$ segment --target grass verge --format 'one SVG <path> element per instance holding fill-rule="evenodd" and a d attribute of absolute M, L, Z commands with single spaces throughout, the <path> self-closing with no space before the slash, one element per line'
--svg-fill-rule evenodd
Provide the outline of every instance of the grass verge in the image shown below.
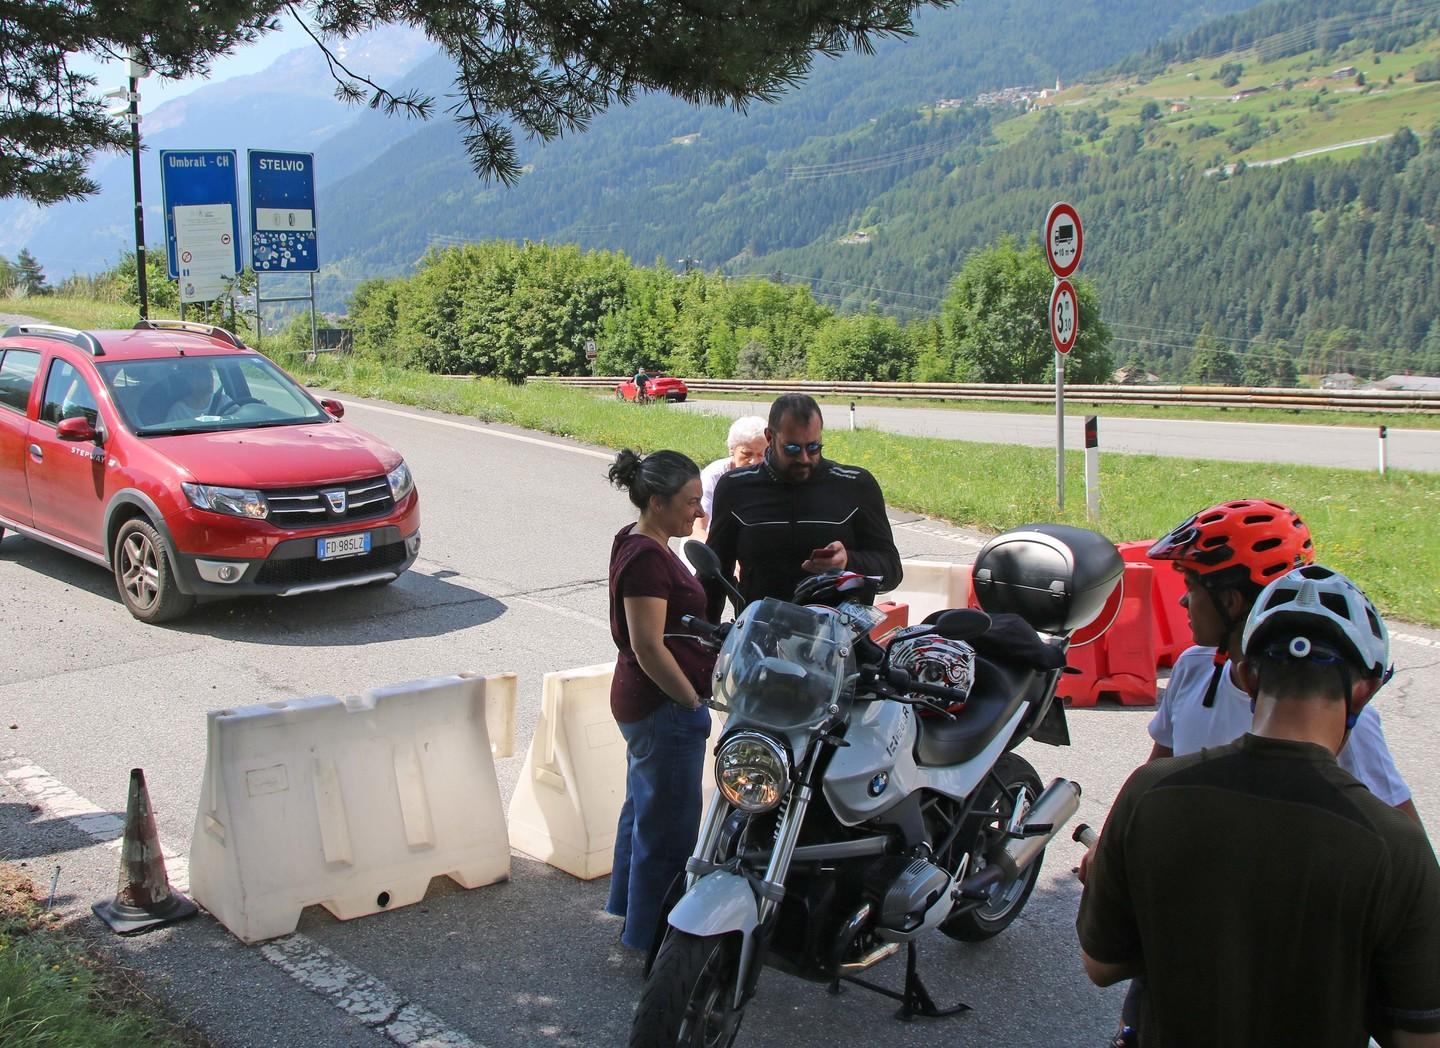
<path fill-rule="evenodd" d="M 46 295 L 25 298 L 0 300 L 0 312 L 32 316 L 49 323 L 85 330 L 97 330 L 133 327 L 139 317 L 138 307 L 124 303 Z M 177 312 L 151 308 L 150 315 L 157 318 L 177 318 Z"/>
<path fill-rule="evenodd" d="M 1440 511 L 1440 475 L 1392 470 L 1386 478 L 1365 471 L 1107 454 L 1101 462 L 1102 518 L 1098 528 L 1115 541 L 1154 538 L 1194 511 L 1225 499 L 1266 496 L 1292 505 L 1310 522 L 1322 561 L 1351 575 L 1389 616 L 1440 626 L 1433 581 L 1440 570 L 1440 548 L 1435 521 Z M 1067 454 L 1067 511 L 1055 512 L 1054 454 L 1052 450 L 905 436 L 861 429 L 826 433 L 827 454 L 837 460 L 865 466 L 877 476 L 891 505 L 989 532 L 1042 520 L 1085 525 L 1083 452 Z M 723 454 L 728 419 L 671 410 L 666 405 L 638 406 L 596 396 L 594 392 L 547 385 L 514 386 L 488 380 L 460 381 L 391 368 L 361 359 L 324 359 L 308 367 L 285 361 L 303 381 L 344 392 L 553 433 L 607 447 L 674 448 L 703 464 Z"/>
<path fill-rule="evenodd" d="M 32 884 L 11 867 L 0 861 L 0 1045 L 15 1048 L 212 1048 L 212 1042 L 168 1018 L 159 1002 L 144 989 L 135 973 L 86 951 L 80 938 L 60 927 L 52 914 L 44 912 Z"/>

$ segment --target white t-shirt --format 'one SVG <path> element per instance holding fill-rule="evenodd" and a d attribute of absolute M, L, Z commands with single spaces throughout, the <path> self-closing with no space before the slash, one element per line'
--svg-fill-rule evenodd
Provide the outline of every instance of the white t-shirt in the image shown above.
<path fill-rule="evenodd" d="M 711 463 L 702 469 L 700 475 L 702 484 L 701 509 L 707 519 L 711 518 L 715 491 L 719 478 L 732 468 L 729 456 Z"/>
<path fill-rule="evenodd" d="M 1203 748 L 1226 745 L 1250 730 L 1252 719 L 1251 698 L 1231 681 L 1229 661 L 1225 664 L 1212 708 L 1204 708 L 1203 701 L 1213 670 L 1214 647 L 1192 646 L 1180 655 L 1148 729 L 1152 740 L 1179 755 L 1194 753 Z M 1338 764 L 1392 807 L 1411 799 L 1411 792 L 1398 771 L 1386 743 L 1379 714 L 1372 706 L 1365 706 L 1338 757 Z"/>

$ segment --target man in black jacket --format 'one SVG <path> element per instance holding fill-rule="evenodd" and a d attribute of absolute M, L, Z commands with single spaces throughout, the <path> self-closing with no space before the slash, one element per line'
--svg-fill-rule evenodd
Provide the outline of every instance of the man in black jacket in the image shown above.
<path fill-rule="evenodd" d="M 822 456 L 823 417 L 815 399 L 805 394 L 784 394 L 771 405 L 766 432 L 767 449 L 762 463 L 725 474 L 717 484 L 708 543 L 729 575 L 739 563 L 739 589 L 748 602 L 768 596 L 789 600 L 797 583 L 809 575 L 839 568 L 881 577 L 880 590 L 894 589 L 901 581 L 902 569 L 879 485 L 866 469 L 834 463 Z M 716 622 L 723 612 L 724 596 L 718 587 L 710 586 L 709 615 Z"/>

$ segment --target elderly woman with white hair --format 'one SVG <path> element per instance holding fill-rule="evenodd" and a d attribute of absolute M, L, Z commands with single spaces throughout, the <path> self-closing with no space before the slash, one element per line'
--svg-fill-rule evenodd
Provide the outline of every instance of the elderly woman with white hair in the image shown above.
<path fill-rule="evenodd" d="M 703 541 L 708 533 L 715 491 L 719 478 L 732 470 L 757 464 L 762 461 L 767 445 L 765 433 L 767 420 L 758 416 L 745 416 L 734 420 L 727 436 L 728 456 L 714 461 L 705 467 L 700 474 L 702 488 L 701 515 L 695 522 L 692 537 Z"/>

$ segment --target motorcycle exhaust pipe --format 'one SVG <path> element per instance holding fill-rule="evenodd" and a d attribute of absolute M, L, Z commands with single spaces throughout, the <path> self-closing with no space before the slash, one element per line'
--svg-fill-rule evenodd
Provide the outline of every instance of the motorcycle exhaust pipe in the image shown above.
<path fill-rule="evenodd" d="M 1081 789 L 1078 783 L 1057 777 L 1037 798 L 1025 814 L 1021 829 L 1027 833 L 1022 838 L 1008 840 L 994 853 L 987 857 L 987 868 L 962 883 L 958 888 L 961 893 L 984 891 L 998 883 L 1015 880 L 1030 866 L 1078 810 Z"/>

